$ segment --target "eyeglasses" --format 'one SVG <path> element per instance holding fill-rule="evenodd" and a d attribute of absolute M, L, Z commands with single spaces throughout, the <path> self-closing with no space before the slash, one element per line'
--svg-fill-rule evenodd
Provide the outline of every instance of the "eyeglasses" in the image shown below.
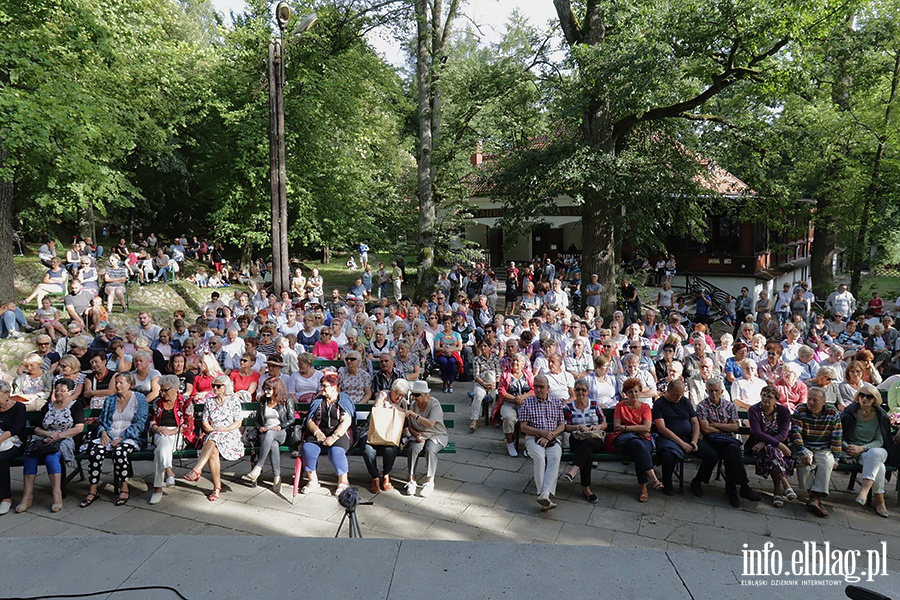
<path fill-rule="evenodd" d="M 160 392 L 163 393 L 167 393 L 167 392 L 172 390 L 176 388 L 171 387 L 167 387 L 165 388 L 160 388 Z"/>
<path fill-rule="evenodd" d="M 215 388 L 222 388 L 227 387 L 223 384 L 212 384 L 212 387 Z"/>
<path fill-rule="evenodd" d="M 610 345 L 603 345 L 604 348 L 611 348 L 614 346 Z"/>
<path fill-rule="evenodd" d="M 588 391 L 587 388 L 581 387 L 575 387 L 574 390 L 576 393 L 580 392 L 585 393 Z"/>
<path fill-rule="evenodd" d="M 864 392 L 859 392 L 858 394 L 858 398 L 863 399 L 875 400 L 875 396 L 871 394 Z"/>
<path fill-rule="evenodd" d="M 345 360 L 345 362 L 350 362 L 359 360 L 355 357 L 346 357 Z"/>
<path fill-rule="evenodd" d="M 271 337 L 271 334 L 269 333 L 262 333 L 261 332 L 260 337 Z"/>
<path fill-rule="evenodd" d="M 424 393 L 418 392 L 414 392 L 410 395 L 414 397 L 419 397 L 427 395 Z"/>
<path fill-rule="evenodd" d="M 331 336 L 332 334 L 328 332 L 321 332 L 321 336 Z"/>
<path fill-rule="evenodd" d="M 242 363 L 247 363 L 251 362 L 250 359 L 245 358 L 241 358 L 240 361 Z"/>
<path fill-rule="evenodd" d="M 36 345 L 41 346 L 47 346 L 51 345 L 50 342 L 40 342 Z"/>

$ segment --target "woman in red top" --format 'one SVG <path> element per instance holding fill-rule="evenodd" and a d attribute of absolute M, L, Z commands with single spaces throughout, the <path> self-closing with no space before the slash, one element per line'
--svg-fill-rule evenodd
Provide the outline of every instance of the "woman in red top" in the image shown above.
<path fill-rule="evenodd" d="M 654 489 L 661 489 L 663 485 L 656 476 L 653 466 L 651 455 L 653 444 L 650 434 L 652 419 L 651 405 L 643 403 L 640 397 L 642 385 L 638 379 L 628 378 L 622 385 L 622 393 L 627 399 L 618 403 L 615 407 L 613 425 L 613 433 L 607 436 L 607 446 L 612 445 L 616 453 L 628 455 L 634 463 L 639 485 L 639 502 L 647 502 L 649 498 L 647 483 L 651 483 Z"/>
<path fill-rule="evenodd" d="M 249 353 L 245 352 L 240 359 L 240 368 L 231 371 L 229 377 L 233 383 L 235 392 L 242 391 L 247 391 L 255 401 L 260 375 L 260 373 L 252 369 L 255 363 L 255 357 Z"/>
<path fill-rule="evenodd" d="M 212 355 L 207 353 L 202 356 L 199 361 L 199 372 L 194 379 L 194 395 L 193 400 L 197 403 L 205 403 L 207 399 L 214 396 L 212 386 L 212 382 L 214 378 L 223 374 L 216 360 Z"/>
<path fill-rule="evenodd" d="M 324 327 L 319 331 L 320 339 L 314 345 L 312 354 L 317 358 L 325 360 L 337 360 L 339 355 L 340 349 L 338 344 L 333 339 L 333 330 L 329 327 Z"/>

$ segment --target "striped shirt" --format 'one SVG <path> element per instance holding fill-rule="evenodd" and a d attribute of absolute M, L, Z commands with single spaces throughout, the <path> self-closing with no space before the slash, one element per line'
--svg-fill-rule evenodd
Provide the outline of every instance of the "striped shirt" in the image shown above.
<path fill-rule="evenodd" d="M 115 287 L 121 287 L 125 285 L 124 281 L 120 282 L 110 282 L 109 278 L 118 279 L 127 279 L 128 275 L 128 270 L 124 267 L 108 267 L 105 272 L 105 277 L 108 285 Z"/>
<path fill-rule="evenodd" d="M 826 405 L 818 416 L 809 413 L 808 407 L 804 404 L 797 407 L 792 417 L 791 442 L 795 453 L 805 454 L 819 450 L 826 450 L 830 448 L 834 456 L 839 456 L 842 451 L 842 425 L 839 413 L 832 406 Z"/>

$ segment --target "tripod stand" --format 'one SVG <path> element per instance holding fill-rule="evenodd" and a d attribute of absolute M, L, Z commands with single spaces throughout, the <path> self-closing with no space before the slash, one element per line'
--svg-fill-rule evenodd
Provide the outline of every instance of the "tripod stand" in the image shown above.
<path fill-rule="evenodd" d="M 358 493 L 357 488 L 345 488 L 338 497 L 338 503 L 345 508 L 345 513 L 339 525 L 335 538 L 339 537 L 342 528 L 345 521 L 349 519 L 349 538 L 362 538 L 362 536 L 356 513 L 356 509 L 358 505 L 372 505 L 373 501 L 364 502 L 360 502 L 360 498 Z"/>
<path fill-rule="evenodd" d="M 345 521 L 348 521 L 349 525 L 349 538 L 362 538 L 362 536 L 355 508 L 355 506 L 351 508 L 345 508 L 345 513 L 341 521 L 334 537 L 338 539 Z M 371 505 L 374 503 L 370 501 L 368 502 L 359 502 L 358 505 Z"/>

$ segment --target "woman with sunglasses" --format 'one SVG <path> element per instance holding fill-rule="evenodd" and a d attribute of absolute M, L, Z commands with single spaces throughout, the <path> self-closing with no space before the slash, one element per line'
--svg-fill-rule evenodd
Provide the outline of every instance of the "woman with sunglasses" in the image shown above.
<path fill-rule="evenodd" d="M 572 482 L 579 472 L 583 497 L 591 504 L 597 503 L 598 499 L 591 489 L 592 454 L 604 451 L 604 436 L 598 436 L 595 432 L 605 431 L 608 426 L 598 403 L 589 399 L 587 378 L 580 378 L 574 382 L 574 399 L 564 406 L 565 429 L 570 435 L 569 440 L 570 448 L 575 455 L 573 468 L 563 476 L 567 481 Z"/>
<path fill-rule="evenodd" d="M 890 419 L 885 410 L 881 408 L 882 398 L 879 390 L 870 384 L 864 383 L 856 394 L 854 402 L 844 409 L 841 416 L 843 435 L 842 443 L 844 454 L 841 460 L 846 463 L 858 464 L 862 466 L 862 482 L 855 502 L 864 507 L 870 492 L 872 493 L 872 505 L 878 515 L 885 518 L 890 517 L 885 505 L 884 490 L 886 464 L 896 467 L 900 465 L 900 454 L 897 443 L 900 435 L 892 436 Z"/>
<path fill-rule="evenodd" d="M 339 355 L 339 345 L 333 340 L 333 330 L 329 327 L 324 327 L 319 331 L 320 339 L 314 343 L 312 354 L 316 357 L 325 360 L 337 360 Z"/>
<path fill-rule="evenodd" d="M 294 422 L 295 416 L 294 403 L 280 379 L 267 379 L 263 384 L 261 396 L 256 416 L 256 425 L 259 435 L 260 451 L 255 465 L 245 478 L 255 487 L 258 479 L 262 472 L 266 459 L 270 458 L 273 471 L 273 492 L 279 494 L 281 487 L 280 446 L 286 442 L 288 433 Z"/>
<path fill-rule="evenodd" d="M 204 353 L 198 362 L 199 370 L 198 374 L 194 378 L 193 400 L 197 403 L 203 403 L 215 395 L 212 384 L 214 379 L 219 376 L 225 376 L 214 356 L 208 353 Z"/>
<path fill-rule="evenodd" d="M 163 498 L 163 486 L 169 487 L 175 485 L 172 457 L 173 453 L 193 444 L 196 438 L 193 403 L 179 391 L 181 383 L 177 375 L 167 374 L 159 378 L 159 396 L 151 410 L 150 419 L 150 433 L 153 437 L 155 447 L 154 454 L 154 464 L 155 468 L 153 489 L 148 504 L 158 504 Z"/>
<path fill-rule="evenodd" d="M 349 396 L 353 404 L 367 403 L 372 400 L 372 378 L 370 374 L 361 367 L 361 357 L 359 352 L 355 351 L 350 351 L 345 354 L 344 360 L 346 364 L 338 369 L 339 382 L 339 386 L 342 391 Z"/>
<path fill-rule="evenodd" d="M 430 390 L 426 382 L 420 380 L 412 383 L 410 391 L 412 402 L 407 412 L 407 428 L 410 435 L 406 445 L 409 462 L 409 480 L 405 489 L 407 495 L 411 496 L 415 493 L 418 486 L 415 475 L 417 460 L 422 453 L 426 456 L 426 469 L 425 482 L 419 491 L 420 497 L 427 497 L 434 491 L 434 480 L 437 464 L 437 455 L 449 442 L 448 432 L 444 423 L 441 405 L 436 399 L 430 396 Z"/>
<path fill-rule="evenodd" d="M 199 481 L 204 467 L 208 464 L 213 485 L 212 493 L 207 497 L 210 502 L 218 501 L 221 490 L 221 459 L 232 461 L 240 460 L 244 454 L 240 429 L 242 424 L 240 400 L 234 393 L 231 380 L 226 375 L 219 375 L 214 378 L 212 385 L 214 396 L 206 402 L 203 413 L 202 426 L 205 435 L 199 460 L 190 472 L 184 476 L 184 480 L 193 483 Z"/>
<path fill-rule="evenodd" d="M 247 391 L 255 401 L 260 377 L 260 373 L 253 369 L 255 362 L 255 357 L 245 351 L 239 360 L 240 365 L 238 369 L 232 370 L 229 375 L 235 391 Z"/>

